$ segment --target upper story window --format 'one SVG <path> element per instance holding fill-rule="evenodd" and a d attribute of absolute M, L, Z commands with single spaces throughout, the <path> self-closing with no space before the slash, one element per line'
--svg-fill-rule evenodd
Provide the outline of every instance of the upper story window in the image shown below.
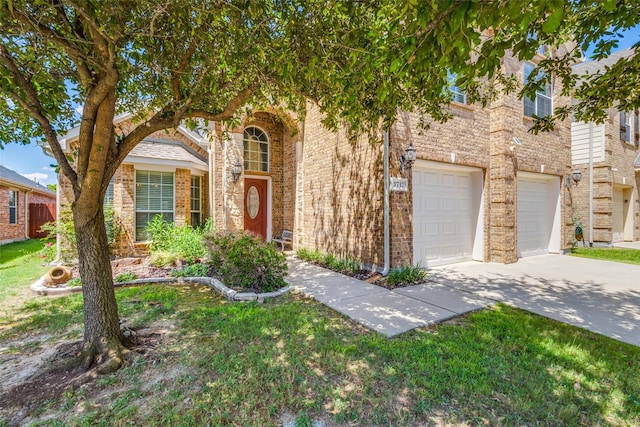
<path fill-rule="evenodd" d="M 9 224 L 18 224 L 18 210 L 17 206 L 18 202 L 18 192 L 14 190 L 9 190 Z"/>
<path fill-rule="evenodd" d="M 269 139 L 265 132 L 254 126 L 245 128 L 243 137 L 244 153 L 244 167 L 245 171 L 269 172 Z"/>
<path fill-rule="evenodd" d="M 154 216 L 161 215 L 164 221 L 169 222 L 174 222 L 174 174 L 171 172 L 165 172 L 137 170 L 136 175 L 135 213 L 136 219 L 135 231 L 136 241 L 143 241 L 148 239 L 146 231 L 147 223 L 152 220 Z"/>
<path fill-rule="evenodd" d="M 631 114 L 628 112 L 622 111 L 618 114 L 620 114 L 620 139 L 628 143 L 632 143 L 631 134 Z"/>
<path fill-rule="evenodd" d="M 526 96 L 524 98 L 524 115 L 530 117 L 534 116 L 545 117 L 552 114 L 552 96 L 553 88 L 551 83 L 547 82 L 543 87 L 543 88 L 537 91 L 535 99 L 532 99 Z M 544 80 L 546 76 L 543 72 L 539 71 L 535 77 L 532 73 L 535 68 L 535 65 L 525 61 L 524 68 L 524 82 L 525 84 L 531 80 L 529 79 Z"/>
<path fill-rule="evenodd" d="M 457 77 L 455 73 L 448 72 L 447 79 L 448 77 L 448 89 L 452 96 L 452 101 L 460 103 L 467 104 L 467 96 L 465 92 L 458 86 L 456 84 Z"/>
<path fill-rule="evenodd" d="M 201 209 L 202 211 L 202 199 L 201 176 L 191 175 L 190 201 L 191 223 L 191 227 L 199 227 L 202 222 Z"/>

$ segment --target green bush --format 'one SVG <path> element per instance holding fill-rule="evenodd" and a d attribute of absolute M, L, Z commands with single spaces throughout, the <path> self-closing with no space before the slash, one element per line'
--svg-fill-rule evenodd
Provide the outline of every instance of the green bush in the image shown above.
<path fill-rule="evenodd" d="M 179 259 L 178 254 L 170 252 L 160 251 L 151 253 L 150 258 L 150 263 L 154 266 L 160 268 L 171 266 L 175 264 Z"/>
<path fill-rule="evenodd" d="M 121 273 L 117 275 L 113 280 L 117 283 L 123 283 L 131 281 L 137 279 L 138 277 L 135 273 L 131 272 L 124 272 L 126 273 Z"/>
<path fill-rule="evenodd" d="M 394 286 L 402 284 L 409 284 L 421 282 L 426 278 L 427 272 L 421 269 L 422 268 L 418 265 L 413 266 L 405 266 L 391 269 L 387 277 L 387 284 Z"/>
<path fill-rule="evenodd" d="M 146 231 L 151 240 L 150 251 L 152 255 L 159 253 L 168 253 L 174 255 L 176 259 L 182 259 L 188 262 L 203 258 L 206 254 L 206 248 L 204 244 L 203 237 L 204 233 L 210 230 L 212 222 L 208 221 L 203 228 L 194 228 L 188 225 L 176 226 L 175 224 L 164 221 L 161 215 L 157 215 L 147 224 Z"/>
<path fill-rule="evenodd" d="M 361 264 L 359 261 L 349 258 L 340 258 L 333 254 L 324 254 L 316 250 L 311 250 L 302 248 L 297 251 L 296 255 L 300 259 L 321 265 L 338 272 L 348 275 L 354 275 L 361 270 Z"/>
<path fill-rule="evenodd" d="M 207 277 L 208 273 L 209 266 L 207 264 L 199 263 L 188 265 L 181 269 L 172 270 L 169 274 L 172 277 Z"/>
<path fill-rule="evenodd" d="M 209 249 L 210 262 L 221 279 L 227 286 L 254 290 L 258 292 L 268 292 L 286 286 L 283 277 L 287 274 L 288 269 L 285 257 L 272 242 L 264 243 L 256 236 L 242 232 L 213 232 L 206 236 L 205 240 Z"/>
<path fill-rule="evenodd" d="M 297 257 L 303 260 L 319 264 L 322 264 L 324 261 L 324 255 L 320 252 L 316 250 L 312 250 L 301 248 L 297 252 Z"/>

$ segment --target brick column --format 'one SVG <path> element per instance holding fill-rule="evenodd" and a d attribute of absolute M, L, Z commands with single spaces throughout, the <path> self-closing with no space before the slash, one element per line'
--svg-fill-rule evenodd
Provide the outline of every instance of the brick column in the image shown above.
<path fill-rule="evenodd" d="M 181 225 L 190 224 L 190 171 L 186 169 L 176 169 L 175 174 L 175 206 L 174 221 L 176 225 Z"/>

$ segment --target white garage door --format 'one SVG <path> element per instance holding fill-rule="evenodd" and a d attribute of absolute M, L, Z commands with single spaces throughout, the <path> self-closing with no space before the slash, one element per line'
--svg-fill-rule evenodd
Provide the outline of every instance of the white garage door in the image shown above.
<path fill-rule="evenodd" d="M 424 267 L 471 260 L 474 253 L 474 248 L 482 189 L 480 172 L 471 172 L 467 170 L 421 170 L 413 166 L 414 261 Z M 482 239 L 480 236 L 480 249 Z"/>
<path fill-rule="evenodd" d="M 518 205 L 517 213 L 518 253 L 519 257 L 559 251 L 559 182 L 558 178 L 528 175 L 520 172 L 517 184 L 517 199 Z"/>

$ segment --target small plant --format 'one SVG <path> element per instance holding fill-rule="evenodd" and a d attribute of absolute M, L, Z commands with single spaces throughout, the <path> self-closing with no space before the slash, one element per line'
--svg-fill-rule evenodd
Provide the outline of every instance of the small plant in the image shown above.
<path fill-rule="evenodd" d="M 297 255 L 300 259 L 314 263 L 323 264 L 325 256 L 320 252 L 316 250 L 310 250 L 305 248 L 301 248 L 297 251 Z"/>
<path fill-rule="evenodd" d="M 114 279 L 115 283 L 122 283 L 129 282 L 138 278 L 137 274 L 136 274 L 132 272 L 125 272 L 117 275 Z"/>
<path fill-rule="evenodd" d="M 164 251 L 159 251 L 161 252 L 156 252 L 151 254 L 149 262 L 154 266 L 160 268 L 166 267 L 170 266 L 175 265 L 179 258 L 178 254 Z"/>
<path fill-rule="evenodd" d="M 348 275 L 352 276 L 358 273 L 361 269 L 361 263 L 355 259 L 347 258 L 342 258 L 330 253 L 324 254 L 316 250 L 312 250 L 301 248 L 296 253 L 298 258 L 310 262 L 321 265 L 332 270 Z"/>
<path fill-rule="evenodd" d="M 56 246 L 54 242 L 47 242 L 40 252 L 39 251 L 38 257 L 42 259 L 44 263 L 50 263 L 55 260 L 57 255 L 57 251 Z"/>
<path fill-rule="evenodd" d="M 268 292 L 285 286 L 284 277 L 288 271 L 285 255 L 279 251 L 273 243 L 264 243 L 257 236 L 242 232 L 212 232 L 206 238 L 211 262 L 220 278 L 227 286 L 254 290 L 258 292 Z"/>
<path fill-rule="evenodd" d="M 66 283 L 67 288 L 68 287 L 81 287 L 82 285 L 82 283 L 81 278 L 74 278 L 70 280 Z"/>
<path fill-rule="evenodd" d="M 387 283 L 392 286 L 404 284 L 410 284 L 422 282 L 427 276 L 427 272 L 425 271 L 418 264 L 414 266 L 405 266 L 391 269 L 387 277 Z"/>
<path fill-rule="evenodd" d="M 206 277 L 208 274 L 208 268 L 209 270 L 208 264 L 196 263 L 194 264 L 188 265 L 181 269 L 172 270 L 169 274 L 172 277 Z"/>
<path fill-rule="evenodd" d="M 48 233 L 45 239 L 57 239 L 57 244 L 60 250 L 60 261 L 70 264 L 77 258 L 77 247 L 75 230 L 72 217 L 72 212 L 69 210 L 64 210 L 60 212 L 59 220 L 52 222 L 47 222 L 41 226 L 41 230 Z"/>

